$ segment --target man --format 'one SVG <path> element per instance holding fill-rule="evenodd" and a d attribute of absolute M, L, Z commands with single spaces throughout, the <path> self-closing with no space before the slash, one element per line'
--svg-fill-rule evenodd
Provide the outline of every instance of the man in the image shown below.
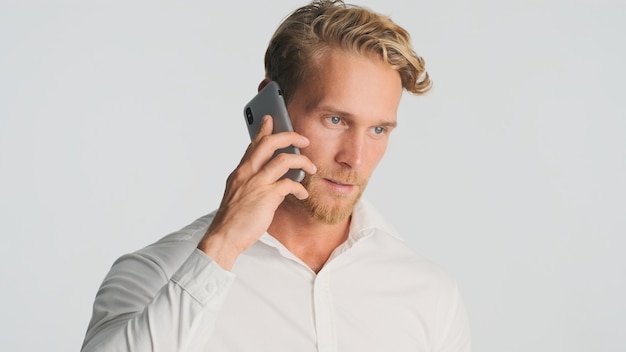
<path fill-rule="evenodd" d="M 277 28 L 265 55 L 266 75 L 259 89 L 273 79 L 281 85 L 295 132 L 272 134 L 272 119 L 267 115 L 241 161 L 228 179 L 219 210 L 139 251 L 121 257 L 114 264 L 98 292 L 82 351 L 470 351 L 470 338 L 466 316 L 456 284 L 442 270 L 414 253 L 361 195 L 373 171 L 384 154 L 390 134 L 397 122 L 397 110 L 403 90 L 422 95 L 431 87 L 422 59 L 414 53 L 407 33 L 385 16 L 337 1 L 316 1 L 295 11 Z M 301 168 L 307 173 L 302 183 L 280 178 L 288 170 Z M 282 154 L 271 160 L 275 150 L 291 145 L 301 148 L 301 155 Z"/>

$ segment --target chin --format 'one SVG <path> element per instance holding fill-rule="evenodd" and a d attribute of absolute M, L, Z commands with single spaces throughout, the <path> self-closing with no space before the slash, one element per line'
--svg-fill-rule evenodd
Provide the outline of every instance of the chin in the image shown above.
<path fill-rule="evenodd" d="M 359 178 L 356 174 L 343 172 L 331 173 L 320 170 L 315 175 L 306 175 L 302 183 L 309 193 L 309 197 L 304 200 L 298 200 L 294 197 L 289 197 L 294 200 L 315 220 L 331 225 L 339 223 L 347 219 L 352 213 L 355 205 L 361 197 L 367 183 L 366 179 Z M 325 179 L 337 179 L 355 185 L 354 192 L 347 194 L 335 193 L 329 190 L 325 185 Z"/>
<path fill-rule="evenodd" d="M 308 199 L 304 201 L 305 207 L 313 217 L 317 220 L 330 225 L 336 224 L 341 222 L 348 218 L 352 213 L 355 204 L 358 199 L 353 199 L 348 202 L 345 198 L 340 202 L 329 203 L 327 202 L 316 202 L 315 199 Z"/>
<path fill-rule="evenodd" d="M 309 191 L 309 197 L 301 202 L 304 208 L 313 218 L 326 224 L 333 225 L 341 222 L 348 218 L 352 213 L 355 205 L 362 195 L 362 191 L 360 189 L 357 193 L 350 195 L 343 195 L 335 196 L 327 194 L 323 194 L 312 187 L 308 189 Z"/>

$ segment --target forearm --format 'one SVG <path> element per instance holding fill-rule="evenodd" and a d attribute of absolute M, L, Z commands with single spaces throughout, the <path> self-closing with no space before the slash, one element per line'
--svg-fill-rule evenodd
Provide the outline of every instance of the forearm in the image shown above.
<path fill-rule="evenodd" d="M 126 256 L 114 265 L 99 291 L 94 304 L 94 314 L 87 333 L 82 352 L 110 351 L 181 351 L 194 350 L 187 347 L 202 345 L 202 341 L 210 336 L 218 312 L 234 278 L 232 274 L 226 272 L 202 252 L 195 250 L 170 279 L 158 271 L 158 265 L 149 259 L 138 255 Z"/>

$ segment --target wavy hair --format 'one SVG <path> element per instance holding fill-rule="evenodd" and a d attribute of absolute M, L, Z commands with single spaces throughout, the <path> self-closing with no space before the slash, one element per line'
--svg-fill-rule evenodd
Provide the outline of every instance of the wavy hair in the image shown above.
<path fill-rule="evenodd" d="M 431 89 L 432 83 L 425 69 L 425 62 L 413 49 L 409 33 L 403 28 L 392 21 L 389 17 L 360 6 L 346 4 L 341 0 L 316 0 L 292 12 L 279 26 L 271 39 L 265 54 L 265 76 L 281 84 L 285 100 L 289 102 L 293 93 L 302 82 L 306 82 L 315 71 L 318 62 L 329 50 L 338 49 L 362 55 L 376 55 L 400 74 L 403 88 L 416 95 L 424 94 Z"/>

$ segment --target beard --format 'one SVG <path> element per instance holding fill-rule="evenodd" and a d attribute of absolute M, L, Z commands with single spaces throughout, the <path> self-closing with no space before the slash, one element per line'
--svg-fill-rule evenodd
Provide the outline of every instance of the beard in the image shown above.
<path fill-rule="evenodd" d="M 359 177 L 355 172 L 346 171 L 330 172 L 319 168 L 317 173 L 313 175 L 306 175 L 302 183 L 309 193 L 309 197 L 303 200 L 299 200 L 293 196 L 292 198 L 299 202 L 304 209 L 315 219 L 330 225 L 336 224 L 344 220 L 351 215 L 355 205 L 361 197 L 368 183 L 368 179 Z M 356 192 L 348 194 L 329 193 L 321 183 L 326 182 L 324 179 L 331 179 L 346 184 L 350 184 L 356 186 Z"/>

